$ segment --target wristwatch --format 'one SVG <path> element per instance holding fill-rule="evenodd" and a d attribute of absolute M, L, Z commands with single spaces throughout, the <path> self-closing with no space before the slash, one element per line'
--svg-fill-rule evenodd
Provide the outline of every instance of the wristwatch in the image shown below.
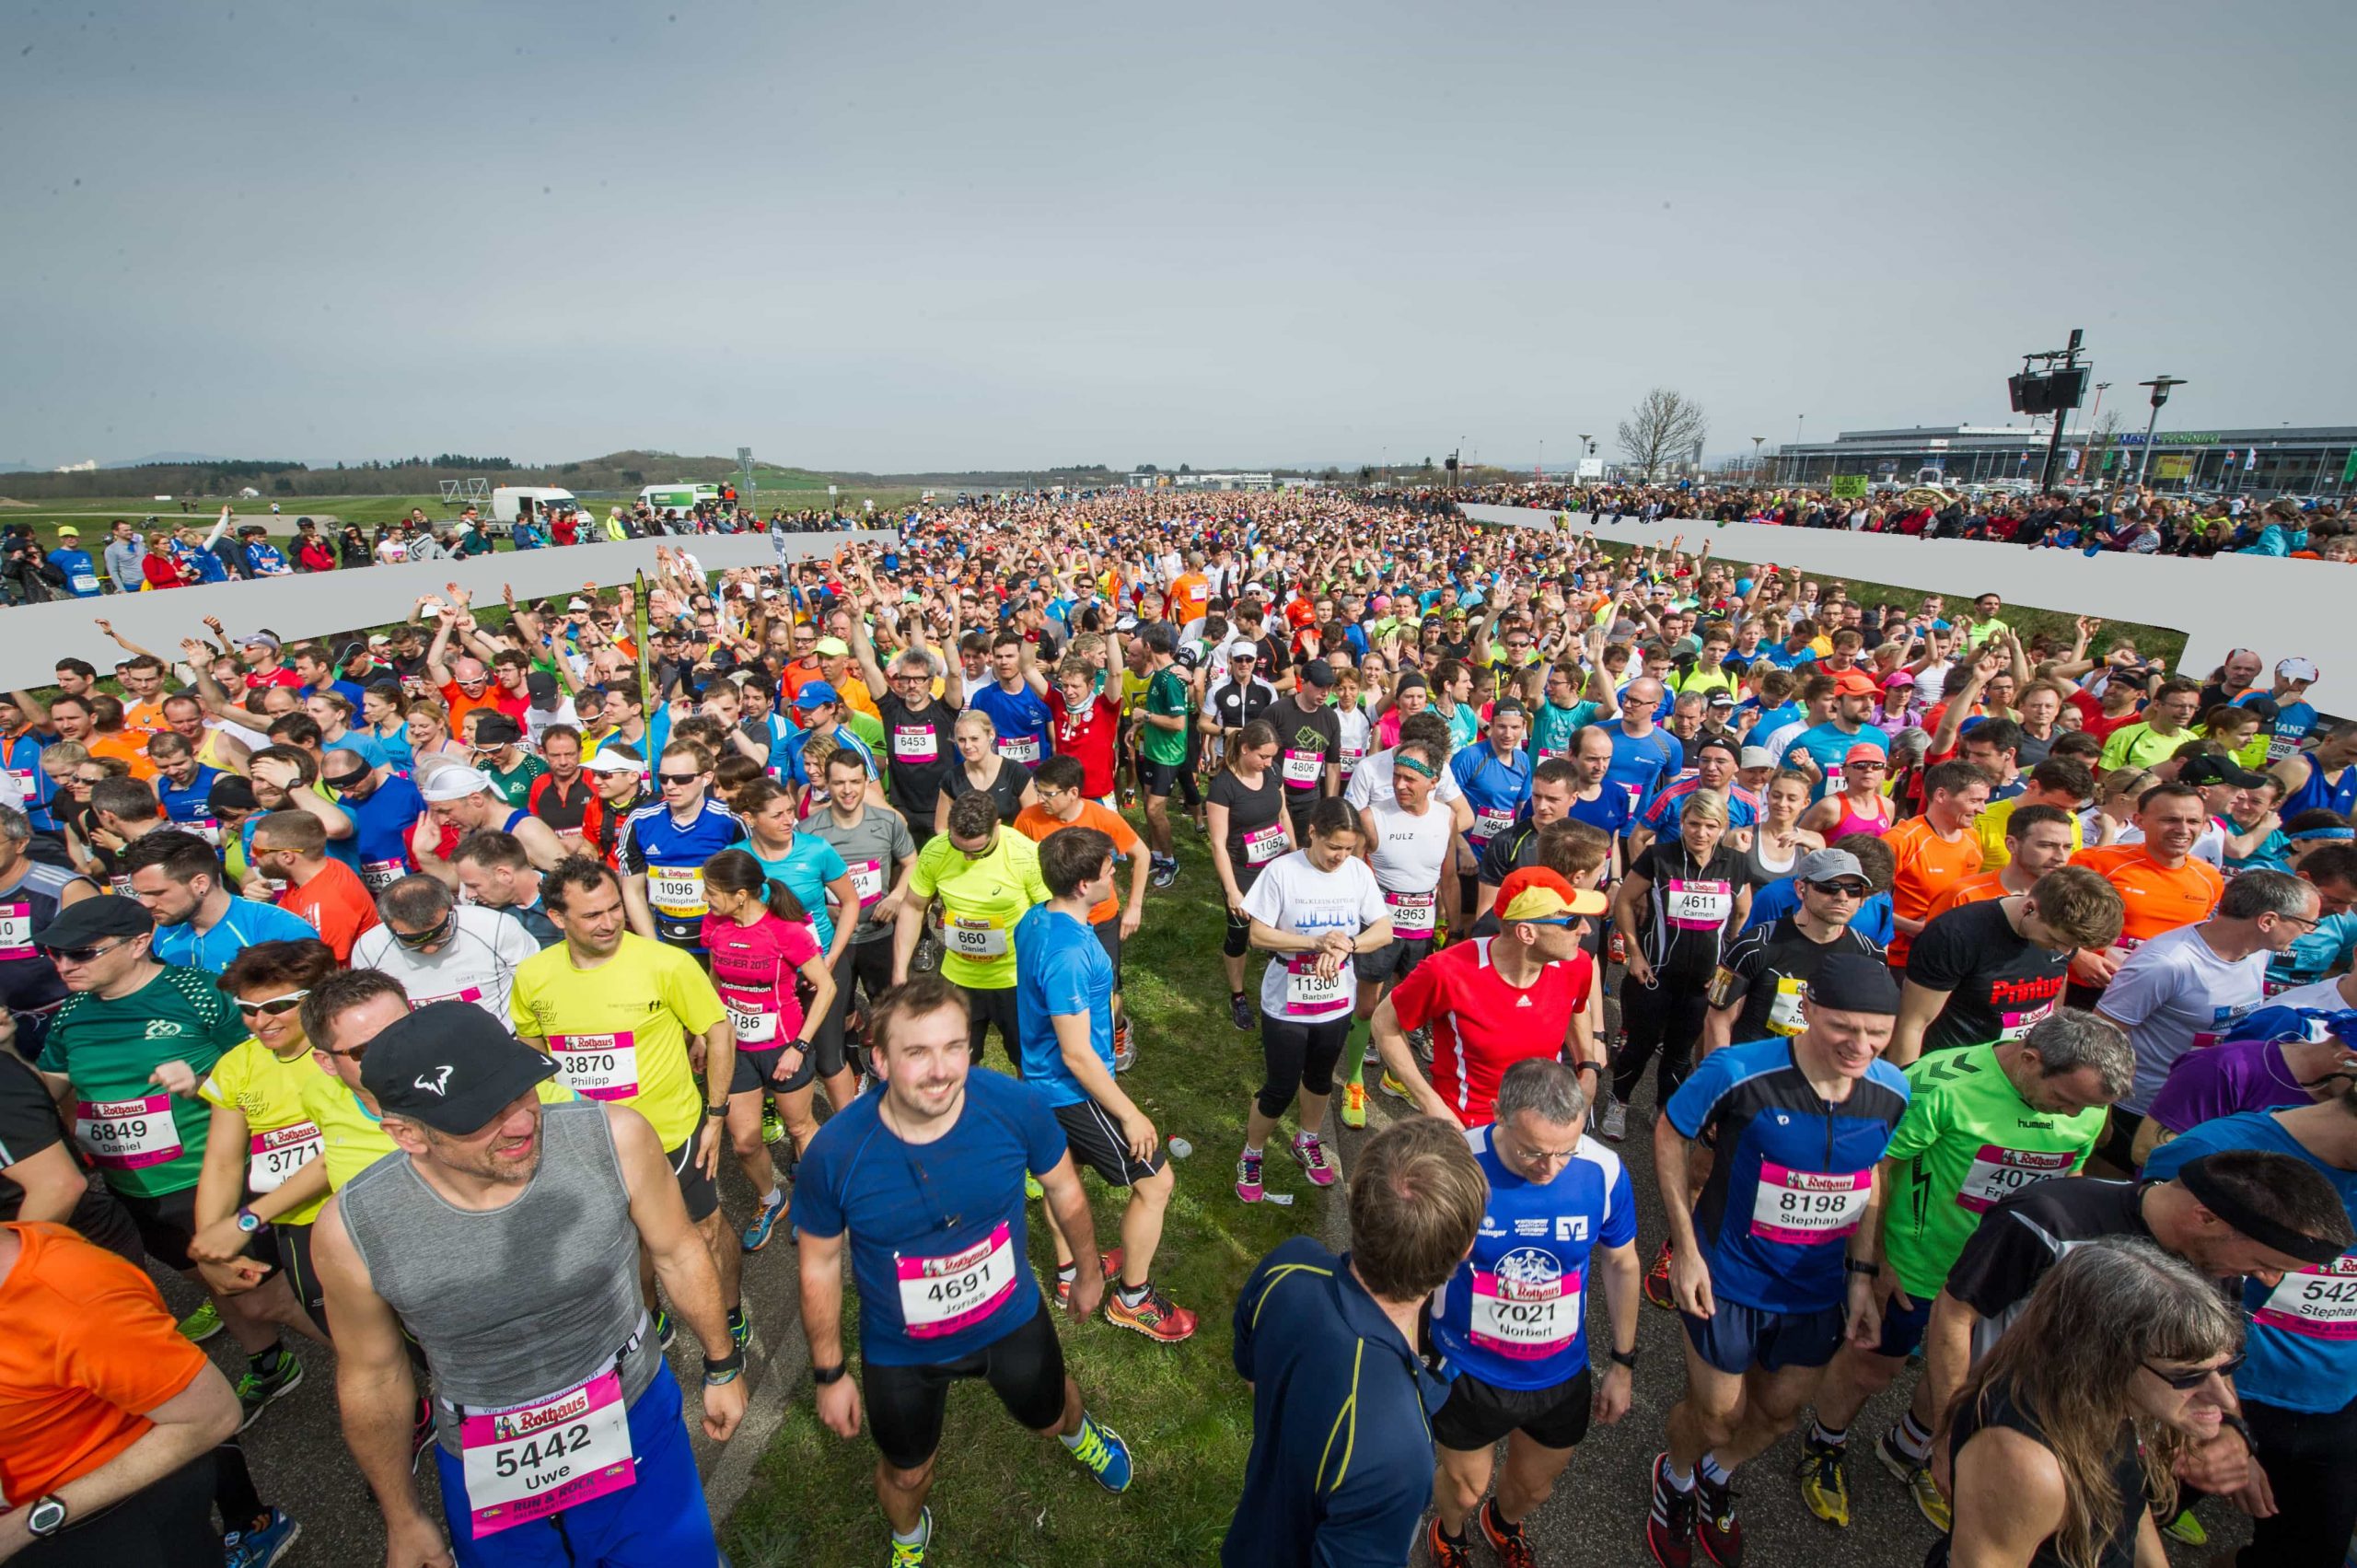
<path fill-rule="evenodd" d="M 833 1366 L 823 1368 L 814 1365 L 811 1369 L 811 1377 L 815 1386 L 829 1386 L 842 1379 L 847 1372 L 847 1364 L 840 1363 Z"/>
<path fill-rule="evenodd" d="M 265 1222 L 249 1207 L 241 1205 L 237 1210 L 234 1216 L 236 1225 L 240 1231 L 250 1235 L 258 1231 Z"/>
<path fill-rule="evenodd" d="M 724 1104 L 719 1106 L 707 1105 L 706 1113 L 708 1119 L 723 1118 L 727 1114 L 728 1107 Z"/>
<path fill-rule="evenodd" d="M 67 1504 L 54 1493 L 44 1495 L 35 1501 L 27 1511 L 26 1525 L 29 1535 L 35 1539 L 45 1539 L 57 1533 L 67 1521 Z"/>
<path fill-rule="evenodd" d="M 1617 1349 L 1612 1349 L 1608 1353 L 1611 1363 L 1633 1371 L 1637 1365 L 1639 1353 L 1633 1350 L 1625 1353 Z"/>
<path fill-rule="evenodd" d="M 1847 1273 L 1878 1278 L 1881 1272 L 1880 1263 L 1845 1256 L 1843 1266 Z"/>

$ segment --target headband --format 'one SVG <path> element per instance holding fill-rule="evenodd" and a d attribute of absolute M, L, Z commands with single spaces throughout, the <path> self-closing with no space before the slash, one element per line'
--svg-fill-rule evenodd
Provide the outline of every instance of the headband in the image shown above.
<path fill-rule="evenodd" d="M 1436 770 L 1421 759 L 1401 753 L 1395 756 L 1395 769 L 1403 768 L 1429 779 L 1437 777 Z"/>
<path fill-rule="evenodd" d="M 2288 835 L 2292 842 L 2327 841 L 2347 841 L 2357 840 L 2357 828 L 2346 827 L 2323 827 L 2307 830 Z"/>
<path fill-rule="evenodd" d="M 2222 1183 L 2212 1179 L 2208 1170 L 2211 1156 L 2189 1160 L 2178 1172 L 2177 1179 L 2189 1192 L 2229 1226 L 2265 1247 L 2318 1267 L 2332 1263 L 2340 1257 L 2343 1250 L 2333 1242 L 2305 1235 L 2253 1211 Z"/>

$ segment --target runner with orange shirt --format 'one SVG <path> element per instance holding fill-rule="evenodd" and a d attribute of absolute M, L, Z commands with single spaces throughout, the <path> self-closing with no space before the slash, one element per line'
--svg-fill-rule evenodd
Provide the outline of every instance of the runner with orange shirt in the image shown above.
<path fill-rule="evenodd" d="M 2209 919 L 2224 889 L 2221 872 L 2190 854 L 2209 821 L 2206 802 L 2195 786 L 2163 782 L 2140 795 L 2133 822 L 2141 841 L 2083 850 L 2073 856 L 2073 864 L 2086 866 L 2106 877 L 2122 895 L 2126 913 L 2119 940 L 2102 953 L 2081 951 L 2072 962 L 2071 1005 L 2091 1008 L 2121 963 L 2142 944 L 2168 931 Z"/>
<path fill-rule="evenodd" d="M 1984 772 L 1968 763 L 1949 761 L 1933 767 L 1924 775 L 1925 814 L 1900 823 L 1882 836 L 1895 857 L 1893 897 L 1895 934 L 1887 950 L 1890 966 L 1903 971 L 1908 947 L 1929 921 L 1938 899 L 1954 885 L 1980 872 L 1982 854 L 1971 827 L 1989 799 L 1990 781 Z"/>
<path fill-rule="evenodd" d="M 1961 905 L 2027 893 L 2042 876 L 2069 863 L 2073 850 L 2073 819 L 2057 806 L 2026 806 L 2008 815 L 2004 836 L 2009 857 L 1994 870 L 1985 870 L 1954 884 L 1933 903 L 1930 919 Z"/>
<path fill-rule="evenodd" d="M 266 814 L 255 827 L 249 862 L 261 875 L 289 884 L 278 905 L 307 921 L 333 953 L 338 964 L 349 964 L 354 940 L 381 922 L 373 899 L 356 872 L 327 855 L 325 827 L 316 817 L 300 810 L 282 810 Z"/>
<path fill-rule="evenodd" d="M 1134 1059 L 1135 1048 L 1121 996 L 1121 947 L 1141 927 L 1149 859 L 1142 838 L 1121 815 L 1085 795 L 1086 769 L 1080 758 L 1062 752 L 1042 761 L 1031 778 L 1040 803 L 1023 808 L 1013 827 L 1036 843 L 1066 828 L 1086 827 L 1106 833 L 1128 865 L 1129 889 L 1125 904 L 1110 894 L 1089 911 L 1088 924 L 1112 963 L 1114 981 L 1113 997 L 1115 1071 L 1126 1072 Z"/>

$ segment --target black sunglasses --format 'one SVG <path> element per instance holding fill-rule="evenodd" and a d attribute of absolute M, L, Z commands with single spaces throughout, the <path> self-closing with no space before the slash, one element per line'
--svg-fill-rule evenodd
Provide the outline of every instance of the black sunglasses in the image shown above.
<path fill-rule="evenodd" d="M 2143 1367 L 2173 1389 L 2179 1391 L 2189 1391 L 2200 1387 L 2213 1375 L 2229 1379 L 2245 1364 L 2246 1354 L 2237 1353 L 2218 1365 L 2186 1371 L 2165 1372 L 2149 1363 L 2142 1363 Z"/>
<path fill-rule="evenodd" d="M 453 933 L 456 923 L 456 911 L 455 906 L 435 926 L 424 932 L 411 933 L 388 926 L 398 942 L 406 947 L 422 947 L 444 939 Z"/>
<path fill-rule="evenodd" d="M 111 944 L 73 947 L 43 947 L 41 950 L 53 961 L 64 961 L 79 965 L 87 964 L 123 945 L 121 941 Z"/>
<path fill-rule="evenodd" d="M 1866 898 L 1870 890 L 1867 884 L 1842 879 L 1828 881 L 1813 881 L 1808 885 L 1823 892 L 1857 899 Z"/>
<path fill-rule="evenodd" d="M 657 776 L 663 784 L 686 785 L 692 784 L 702 777 L 701 772 L 676 773 L 664 772 Z"/>

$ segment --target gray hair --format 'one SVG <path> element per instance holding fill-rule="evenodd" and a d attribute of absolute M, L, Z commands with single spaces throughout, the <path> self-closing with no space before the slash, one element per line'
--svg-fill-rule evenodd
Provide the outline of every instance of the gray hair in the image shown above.
<path fill-rule="evenodd" d="M 2224 918 L 2249 920 L 2269 913 L 2283 916 L 2301 916 L 2318 897 L 2314 885 L 2291 873 L 2270 870 L 2249 870 L 2229 880 L 2216 912 Z"/>
<path fill-rule="evenodd" d="M 32 833 L 28 816 L 20 810 L 14 807 L 0 806 L 0 837 L 20 843 L 28 842 Z"/>
<path fill-rule="evenodd" d="M 388 923 L 397 921 L 412 927 L 426 927 L 439 923 L 456 903 L 454 893 L 436 878 L 421 873 L 405 876 L 391 882 L 379 893 L 377 901 L 379 913 Z"/>
<path fill-rule="evenodd" d="M 2022 1040 L 2024 1046 L 2038 1052 L 2045 1076 L 2068 1074 L 2091 1065 L 2096 1069 L 2107 1100 L 2116 1100 L 2131 1089 L 2136 1066 L 2133 1048 L 2123 1031 L 2092 1012 L 2065 1007 L 2031 1027 Z"/>
<path fill-rule="evenodd" d="M 1503 1076 L 1495 1097 L 1493 1115 L 1497 1123 L 1508 1123 L 1516 1115 L 1527 1111 L 1553 1125 L 1585 1125 L 1589 1102 L 1575 1071 L 1552 1057 L 1526 1058 L 1511 1065 Z"/>

